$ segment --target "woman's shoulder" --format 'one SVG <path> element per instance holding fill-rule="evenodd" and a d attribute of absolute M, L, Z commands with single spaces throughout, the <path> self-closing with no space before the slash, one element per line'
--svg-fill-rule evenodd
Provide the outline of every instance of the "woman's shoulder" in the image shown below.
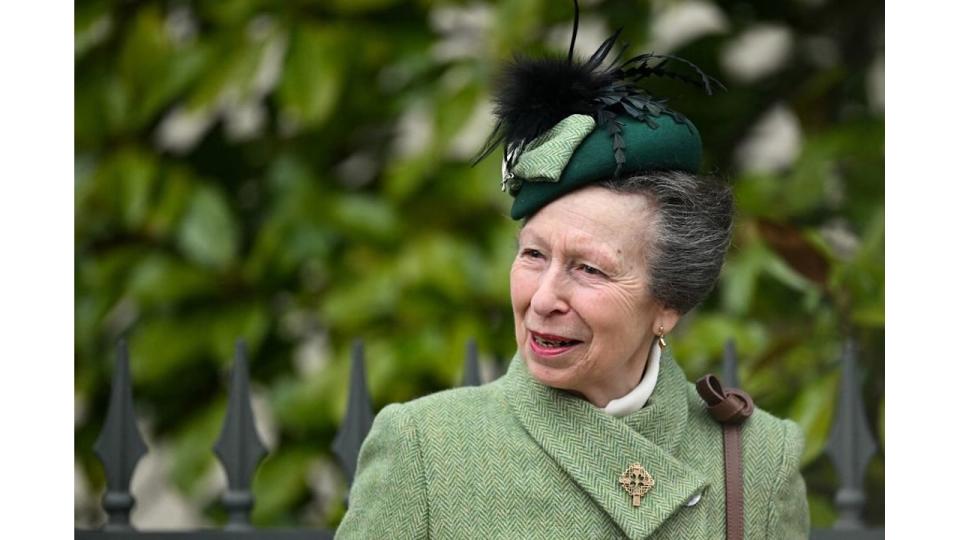
<path fill-rule="evenodd" d="M 782 462 L 793 461 L 792 465 L 796 466 L 803 451 L 804 439 L 800 426 L 792 420 L 778 417 L 760 408 L 756 408 L 753 414 L 744 424 L 742 428 L 744 444 L 753 446 L 762 451 L 770 451 L 777 450 L 778 455 L 782 456 Z"/>
<path fill-rule="evenodd" d="M 796 422 L 776 416 L 756 405 L 753 412 L 741 426 L 741 443 L 745 470 L 751 470 L 751 484 L 762 491 L 771 492 L 780 491 L 785 483 L 798 472 L 803 454 L 804 442 L 803 432 Z M 710 444 L 722 456 L 723 426 L 711 417 L 692 382 L 688 387 L 688 423 L 693 430 L 702 434 L 709 434 Z"/>
<path fill-rule="evenodd" d="M 741 427 L 744 441 L 748 440 L 752 443 L 770 448 L 780 447 L 785 451 L 794 453 L 802 451 L 803 443 L 802 429 L 792 420 L 781 418 L 763 409 L 760 405 L 755 405 L 754 411 Z M 688 414 L 693 422 L 714 428 L 718 432 L 722 432 L 722 426 L 710 416 L 705 404 L 699 395 L 694 384 L 688 381 L 687 388 Z"/>
<path fill-rule="evenodd" d="M 463 429 L 475 430 L 509 413 L 508 405 L 498 382 L 494 381 L 485 385 L 464 387 L 441 391 L 406 402 L 387 405 L 378 415 L 392 418 L 399 422 L 415 425 L 418 431 L 427 433 L 437 431 L 448 432 Z"/>

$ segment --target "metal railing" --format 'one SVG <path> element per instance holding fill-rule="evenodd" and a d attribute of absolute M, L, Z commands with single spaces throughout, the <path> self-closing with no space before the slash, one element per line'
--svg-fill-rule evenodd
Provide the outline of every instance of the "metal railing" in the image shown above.
<path fill-rule="evenodd" d="M 149 451 L 136 425 L 126 344 L 122 341 L 118 346 L 107 417 L 94 449 L 105 470 L 107 487 L 101 504 L 108 517 L 102 528 L 94 530 L 75 529 L 75 539 L 81 540 L 127 539 L 132 540 L 194 540 L 228 538 L 264 540 L 332 539 L 334 531 L 315 528 L 275 529 L 257 529 L 251 526 L 250 516 L 254 503 L 251 487 L 254 473 L 267 451 L 255 428 L 249 385 L 249 373 L 245 348 L 242 342 L 238 342 L 231 374 L 227 412 L 219 438 L 213 449 L 226 473 L 228 485 L 221 501 L 229 519 L 223 528 L 179 531 L 139 531 L 131 526 L 130 513 L 135 501 L 130 491 L 130 484 L 137 462 Z M 874 540 L 884 538 L 884 529 L 866 528 L 861 517 L 865 506 L 864 473 L 876 447 L 864 410 L 854 343 L 848 339 L 843 348 L 839 395 L 826 452 L 835 466 L 840 484 L 834 500 L 840 514 L 832 529 L 814 529 L 811 537 L 816 540 Z M 353 344 L 347 411 L 331 447 L 350 485 L 354 476 L 360 448 L 372 425 L 374 416 L 366 379 L 363 343 L 358 341 Z M 462 385 L 466 386 L 483 384 L 476 345 L 472 339 L 467 346 Z M 737 372 L 738 360 L 733 341 L 727 341 L 721 370 L 725 381 L 731 386 L 739 386 Z"/>

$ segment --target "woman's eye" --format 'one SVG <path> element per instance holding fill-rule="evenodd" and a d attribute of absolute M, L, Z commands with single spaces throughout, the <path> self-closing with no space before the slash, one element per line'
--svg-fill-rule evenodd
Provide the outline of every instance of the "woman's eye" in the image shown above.
<path fill-rule="evenodd" d="M 602 276 L 606 275 L 602 271 L 594 267 L 584 264 L 580 265 L 581 270 L 590 275 Z"/>
<path fill-rule="evenodd" d="M 529 248 L 522 250 L 521 254 L 526 257 L 539 258 L 543 257 L 542 253 L 535 249 Z"/>

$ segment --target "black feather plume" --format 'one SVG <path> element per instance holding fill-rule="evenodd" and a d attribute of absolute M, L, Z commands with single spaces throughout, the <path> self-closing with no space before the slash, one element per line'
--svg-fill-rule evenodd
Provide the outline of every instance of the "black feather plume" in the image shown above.
<path fill-rule="evenodd" d="M 494 113 L 498 120 L 497 126 L 475 162 L 486 156 L 503 141 L 509 146 L 521 146 L 537 137 L 571 114 L 595 115 L 597 107 L 595 100 L 613 81 L 610 77 L 590 69 L 583 64 L 558 58 L 533 59 L 517 58 L 506 66 L 497 81 L 493 95 Z"/>
<path fill-rule="evenodd" d="M 652 119 L 664 114 L 682 122 L 685 117 L 666 107 L 666 100 L 655 98 L 637 86 L 638 81 L 651 77 L 671 78 L 696 86 L 711 96 L 715 87 L 723 88 L 719 81 L 707 75 L 691 62 L 671 55 L 641 54 L 620 62 L 625 51 L 626 45 L 608 62 L 607 58 L 620 36 L 621 28 L 605 40 L 586 62 L 574 61 L 572 52 L 576 35 L 577 12 L 569 52 L 566 59 L 517 57 L 506 65 L 495 82 L 492 97 L 497 124 L 473 163 L 477 163 L 503 142 L 508 169 L 512 167 L 526 145 L 570 115 L 583 114 L 592 116 L 600 127 L 604 127 L 610 135 L 618 173 L 625 160 L 621 128 L 615 117 L 627 115 L 656 129 L 657 125 Z M 693 73 L 686 73 L 668 68 L 670 62 L 682 64 Z"/>

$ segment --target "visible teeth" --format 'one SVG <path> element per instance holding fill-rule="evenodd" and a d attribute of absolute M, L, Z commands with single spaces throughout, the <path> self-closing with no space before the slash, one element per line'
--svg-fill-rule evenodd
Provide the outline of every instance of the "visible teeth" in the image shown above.
<path fill-rule="evenodd" d="M 549 340 L 538 336 L 534 336 L 534 340 L 541 346 L 554 348 L 559 347 L 573 345 L 576 341 L 571 341 Z"/>

